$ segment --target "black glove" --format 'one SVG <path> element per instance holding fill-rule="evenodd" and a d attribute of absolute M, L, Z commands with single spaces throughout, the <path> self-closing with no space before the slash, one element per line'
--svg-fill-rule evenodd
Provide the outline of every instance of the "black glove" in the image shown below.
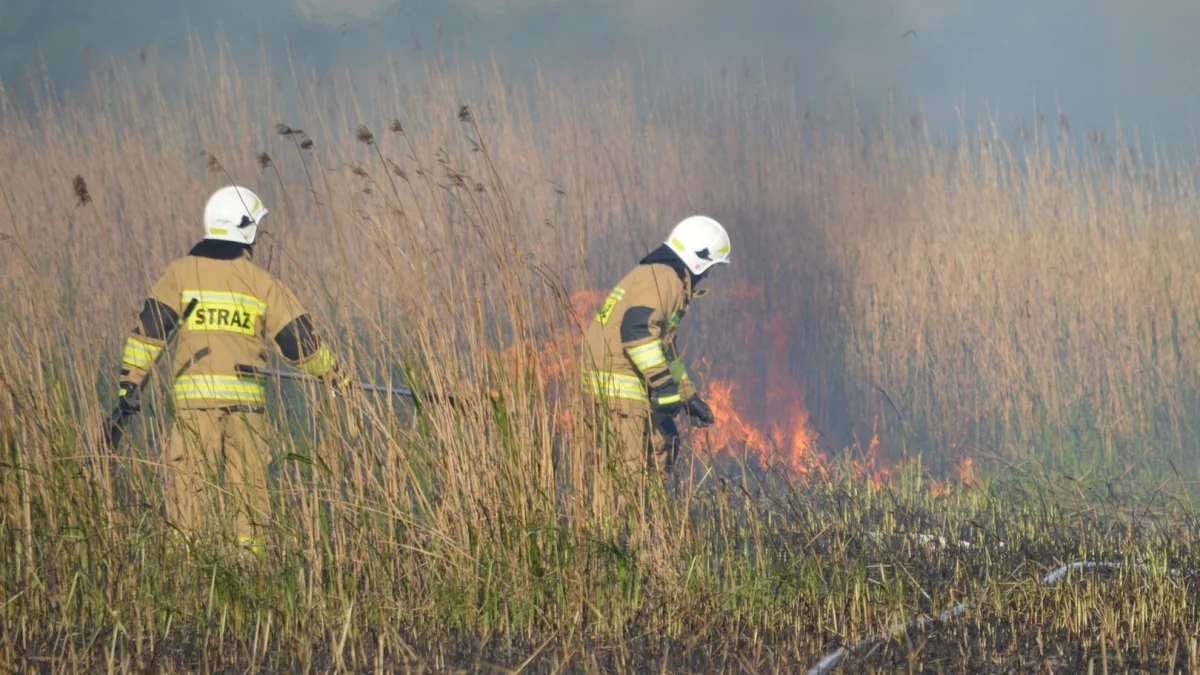
<path fill-rule="evenodd" d="M 658 386 L 650 388 L 649 393 L 650 401 L 653 413 L 660 416 L 673 417 L 682 410 L 682 402 L 677 383 L 670 379 Z"/>
<path fill-rule="evenodd" d="M 715 417 L 711 409 L 705 401 L 698 395 L 694 395 L 686 402 L 686 409 L 691 422 L 696 426 L 702 428 L 710 426 L 715 422 Z"/>
<path fill-rule="evenodd" d="M 140 390 L 133 382 L 123 381 L 119 385 L 120 397 L 118 403 L 118 407 L 121 412 L 126 415 L 136 413 L 141 410 L 140 395 Z"/>

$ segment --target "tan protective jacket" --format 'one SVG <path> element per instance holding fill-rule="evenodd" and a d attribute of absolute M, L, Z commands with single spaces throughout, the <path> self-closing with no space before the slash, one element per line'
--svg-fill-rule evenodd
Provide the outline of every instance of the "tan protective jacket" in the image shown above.
<path fill-rule="evenodd" d="M 690 274 L 684 269 L 681 274 L 668 263 L 642 261 L 615 286 L 585 334 L 583 349 L 583 376 L 585 392 L 606 402 L 609 409 L 626 413 L 640 413 L 650 410 L 649 388 L 660 386 L 673 379 L 678 384 L 680 400 L 685 401 L 696 392 L 675 344 L 676 333 L 694 294 Z"/>
<path fill-rule="evenodd" d="M 338 370 L 335 358 L 313 331 L 310 319 L 294 295 L 270 273 L 254 264 L 246 247 L 225 242 L 203 241 L 188 255 L 171 263 L 154 286 L 125 344 L 121 382 L 122 396 L 133 382 L 139 382 L 164 346 L 164 339 L 194 297 L 199 299 L 195 309 L 178 331 L 171 373 L 175 376 L 173 391 L 177 409 L 204 409 L 234 407 L 261 409 L 265 402 L 264 383 L 253 375 L 239 374 L 235 366 L 265 367 L 267 340 L 273 338 L 285 358 L 310 376 L 325 377 Z"/>

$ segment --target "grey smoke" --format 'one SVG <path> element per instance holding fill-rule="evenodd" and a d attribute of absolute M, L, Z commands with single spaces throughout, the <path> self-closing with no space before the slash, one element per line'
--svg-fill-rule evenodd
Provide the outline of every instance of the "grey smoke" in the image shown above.
<path fill-rule="evenodd" d="M 0 0 L 0 77 L 10 90 L 31 70 L 44 66 L 57 83 L 76 87 L 111 58 L 136 65 L 138 49 L 145 49 L 154 68 L 168 68 L 186 61 L 188 32 L 210 39 L 223 34 L 239 57 L 256 60 L 261 40 L 273 60 L 288 54 L 317 71 L 371 70 L 386 54 L 413 66 L 432 52 L 469 60 L 499 59 L 515 77 L 531 71 L 534 62 L 561 68 L 583 68 L 618 60 L 662 66 L 679 77 L 694 77 L 723 67 L 796 88 L 802 103 L 820 106 L 855 95 L 864 109 L 877 108 L 890 88 L 911 105 L 918 101 L 936 127 L 953 129 L 961 112 L 971 119 L 989 109 L 1003 121 L 1032 117 L 1035 104 L 1052 113 L 1061 105 L 1076 130 L 1112 129 L 1115 117 L 1170 146 L 1191 146 L 1191 121 L 1200 100 L 1200 42 L 1192 36 L 1200 20 L 1200 3 L 1183 0 L 1153 0 L 1143 3 L 1100 0 L 743 0 L 209 0 Z"/>

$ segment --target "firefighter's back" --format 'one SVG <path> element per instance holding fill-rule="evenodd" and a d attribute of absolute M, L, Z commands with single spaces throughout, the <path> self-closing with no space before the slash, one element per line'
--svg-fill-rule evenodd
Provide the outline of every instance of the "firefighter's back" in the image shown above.
<path fill-rule="evenodd" d="M 177 407 L 187 409 L 245 406 L 258 407 L 264 404 L 264 385 L 255 378 L 239 374 L 237 366 L 265 366 L 267 342 L 273 322 L 272 312 L 292 314 L 285 308 L 271 306 L 281 299 L 277 281 L 268 273 L 253 263 L 248 254 L 219 255 L 220 251 L 200 250 L 174 261 L 163 276 L 171 286 L 164 290 L 179 307 L 186 307 L 194 299 L 198 300 L 194 310 L 181 327 L 174 359 L 174 395 Z"/>

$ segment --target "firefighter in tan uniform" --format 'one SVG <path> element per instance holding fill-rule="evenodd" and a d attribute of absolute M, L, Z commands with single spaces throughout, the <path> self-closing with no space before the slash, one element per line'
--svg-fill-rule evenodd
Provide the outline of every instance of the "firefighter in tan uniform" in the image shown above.
<path fill-rule="evenodd" d="M 164 337 L 181 319 L 181 313 L 194 297 L 199 301 L 178 332 L 172 369 L 176 415 L 166 454 L 168 518 L 187 536 L 204 530 L 214 516 L 231 526 L 238 543 L 255 552 L 260 551 L 263 526 L 270 518 L 266 465 L 269 458 L 263 381 L 237 372 L 236 365 L 265 366 L 267 342 L 274 341 L 285 358 L 303 371 L 337 385 L 342 384 L 334 356 L 315 333 L 310 318 L 294 295 L 275 277 L 251 261 L 257 227 L 268 211 L 254 193 L 242 187 L 226 187 L 211 195 L 204 213 L 205 237 L 185 257 L 173 261 L 153 287 L 125 344 L 121 376 L 120 405 L 133 412 L 141 408 L 133 382 L 139 381 L 164 345 Z M 207 510 L 210 497 L 223 493 L 226 508 L 234 512 L 220 516 Z"/>
<path fill-rule="evenodd" d="M 694 424 L 703 427 L 714 423 L 712 411 L 698 394 L 676 349 L 675 334 L 693 299 L 707 292 L 696 288 L 713 264 L 729 264 L 730 243 L 725 229 L 712 218 L 697 215 L 679 222 L 665 243 L 646 256 L 613 289 L 584 337 L 584 389 L 607 411 L 609 430 L 623 447 L 623 457 L 630 469 L 640 470 L 648 464 L 661 472 L 669 472 L 678 448 L 678 432 L 674 416 L 685 410 Z"/>

